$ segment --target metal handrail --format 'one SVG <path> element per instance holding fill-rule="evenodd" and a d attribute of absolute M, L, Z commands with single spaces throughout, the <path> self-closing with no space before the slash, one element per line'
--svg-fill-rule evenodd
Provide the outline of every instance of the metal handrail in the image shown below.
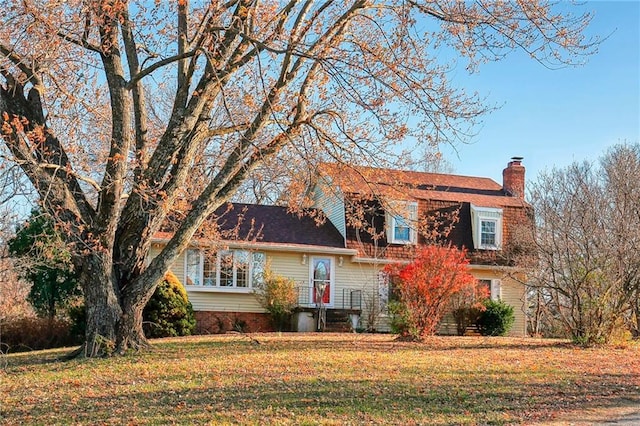
<path fill-rule="evenodd" d="M 342 309 L 361 310 L 363 301 L 363 291 L 359 288 L 350 288 L 342 288 L 342 304 L 335 307 Z M 296 286 L 297 296 L 297 307 L 318 307 L 319 304 L 312 302 L 311 294 L 312 286 Z"/>

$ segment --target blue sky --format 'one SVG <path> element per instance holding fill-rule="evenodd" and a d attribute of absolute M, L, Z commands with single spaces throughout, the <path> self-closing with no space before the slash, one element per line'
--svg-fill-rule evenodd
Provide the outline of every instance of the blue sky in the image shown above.
<path fill-rule="evenodd" d="M 521 54 L 513 54 L 503 61 L 484 65 L 475 75 L 456 75 L 456 79 L 470 91 L 476 90 L 487 97 L 490 104 L 503 105 L 500 109 L 484 117 L 471 144 L 459 145 L 456 152 L 448 146 L 441 147 L 444 156 L 451 163 L 456 174 L 489 177 L 502 183 L 502 170 L 512 156 L 523 156 L 527 181 L 535 180 L 540 171 L 554 166 L 563 167 L 575 161 L 595 160 L 611 146 L 622 141 L 640 142 L 640 1 L 589 1 L 582 8 L 593 11 L 595 15 L 588 31 L 591 35 L 609 36 L 584 66 L 550 70 Z"/>

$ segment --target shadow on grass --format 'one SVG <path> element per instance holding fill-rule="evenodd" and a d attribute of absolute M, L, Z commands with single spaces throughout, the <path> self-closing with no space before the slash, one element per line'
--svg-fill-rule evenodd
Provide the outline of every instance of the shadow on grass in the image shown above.
<path fill-rule="evenodd" d="M 365 378 L 346 380 L 322 380 L 312 377 L 290 380 L 254 377 L 230 385 L 219 385 L 215 377 L 198 384 L 173 386 L 169 376 L 163 390 L 146 391 L 137 387 L 133 378 L 117 392 L 99 395 L 80 394 L 68 399 L 52 397 L 31 405 L 5 407 L 3 415 L 7 421 L 31 419 L 35 423 L 42 423 L 51 418 L 61 423 L 87 423 L 188 424 L 214 423 L 283 424 L 368 423 L 381 424 L 495 424 L 527 422 L 548 419 L 560 412 L 580 408 L 615 406 L 621 396 L 613 392 L 616 383 L 628 383 L 631 375 L 587 375 L 582 378 L 587 383 L 603 383 L 595 388 L 573 383 L 547 383 L 532 387 L 516 380 L 505 379 L 498 384 L 477 380 L 464 383 L 464 377 L 453 377 L 448 382 L 436 384 L 429 382 L 428 377 L 418 377 L 410 381 L 372 381 Z"/>
<path fill-rule="evenodd" d="M 26 352 L 16 352 L 3 355 L 6 361 L 7 367 L 25 367 L 30 366 L 51 364 L 65 362 L 64 357 L 78 349 L 79 347 L 71 347 L 42 350 Z"/>

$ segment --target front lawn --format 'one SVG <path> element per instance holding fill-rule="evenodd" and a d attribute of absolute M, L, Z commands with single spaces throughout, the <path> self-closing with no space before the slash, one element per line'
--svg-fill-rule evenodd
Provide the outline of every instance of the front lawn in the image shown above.
<path fill-rule="evenodd" d="M 624 349 L 604 348 L 579 349 L 564 341 L 527 339 L 467 337 L 436 337 L 425 343 L 402 343 L 394 341 L 391 335 L 344 334 L 291 334 L 252 334 L 259 344 L 240 334 L 155 340 L 152 352 L 121 357 L 60 362 L 54 360 L 65 351 L 46 351 L 0 356 L 0 422 L 8 424 L 225 424 L 507 424 L 549 420 L 570 411 L 620 405 L 640 397 L 640 348 L 637 344 Z"/>

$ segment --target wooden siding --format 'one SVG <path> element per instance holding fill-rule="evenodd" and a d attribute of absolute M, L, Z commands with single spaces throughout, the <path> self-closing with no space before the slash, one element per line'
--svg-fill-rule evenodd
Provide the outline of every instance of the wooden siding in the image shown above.
<path fill-rule="evenodd" d="M 531 229 L 533 222 L 530 209 L 524 207 L 502 206 L 502 250 L 475 250 L 473 244 L 470 204 L 450 201 L 426 200 L 418 200 L 418 216 L 431 225 L 420 231 L 430 236 L 436 235 L 436 242 L 448 242 L 459 248 L 466 248 L 472 264 L 513 266 L 516 256 L 528 247 L 530 234 L 526 230 Z M 414 257 L 417 248 L 432 243 L 423 235 L 419 235 L 418 244 L 389 244 L 386 239 L 374 239 L 369 232 L 350 226 L 346 229 L 346 247 L 359 251 L 361 257 L 397 260 L 409 260 Z M 366 212 L 361 220 L 368 225 L 375 235 L 386 235 L 386 219 L 383 206 L 376 200 L 364 200 L 358 202 L 364 205 Z M 447 236 L 442 236 L 441 230 L 451 228 Z M 358 195 L 348 194 L 349 199 L 357 200 Z M 457 221 L 451 221 L 457 214 Z"/>

